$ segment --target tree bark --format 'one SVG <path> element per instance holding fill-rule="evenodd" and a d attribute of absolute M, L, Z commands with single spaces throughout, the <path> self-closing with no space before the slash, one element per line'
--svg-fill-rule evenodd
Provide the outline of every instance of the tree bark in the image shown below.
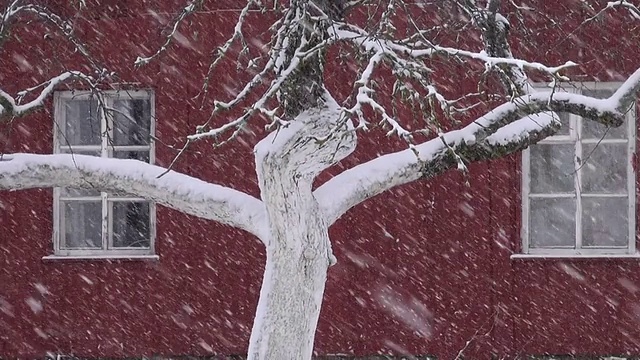
<path fill-rule="evenodd" d="M 328 235 L 328 228 L 322 217 L 317 203 L 313 198 L 307 184 L 296 184 L 292 181 L 285 185 L 274 181 L 269 186 L 273 197 L 269 197 L 268 213 L 271 225 L 271 231 L 267 246 L 267 259 L 257 312 L 250 342 L 248 359 L 253 360 L 273 359 L 294 360 L 311 358 L 316 328 L 320 312 L 327 273 L 333 257 Z"/>
<path fill-rule="evenodd" d="M 335 263 L 328 234 L 328 224 L 312 191 L 312 181 L 320 172 L 344 158 L 355 150 L 356 138 L 348 122 L 338 126 L 340 115 L 339 106 L 325 93 L 323 106 L 302 112 L 288 127 L 272 133 L 260 142 L 255 149 L 257 171 L 262 200 L 265 205 L 269 227 L 269 236 L 266 242 L 267 260 L 258 307 L 249 345 L 249 360 L 303 360 L 311 358 L 314 338 L 329 266 Z M 336 135 L 330 135 L 337 130 L 341 131 Z"/>

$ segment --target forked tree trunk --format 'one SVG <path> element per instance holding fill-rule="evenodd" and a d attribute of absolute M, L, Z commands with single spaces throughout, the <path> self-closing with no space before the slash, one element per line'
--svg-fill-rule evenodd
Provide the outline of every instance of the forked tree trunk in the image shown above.
<path fill-rule="evenodd" d="M 356 141 L 352 131 L 346 130 L 335 136 L 326 137 L 335 126 L 341 114 L 332 98 L 327 97 L 323 106 L 301 113 L 289 126 L 269 135 L 256 146 L 256 163 L 261 196 L 267 210 L 269 225 L 269 237 L 266 248 L 267 260 L 258 307 L 249 345 L 249 360 L 303 360 L 311 358 L 315 333 L 319 316 L 328 268 L 335 260 L 328 235 L 328 225 L 312 192 L 312 180 L 322 171 L 348 155 L 355 149 Z"/>
<path fill-rule="evenodd" d="M 262 140 L 255 148 L 257 172 L 262 199 L 266 207 L 269 224 L 269 236 L 266 247 L 267 261 L 256 316 L 250 340 L 248 355 L 248 360 L 305 360 L 311 358 L 316 330 L 329 266 L 335 262 L 328 234 L 328 225 L 312 192 L 313 179 L 322 171 L 350 154 L 355 149 L 356 139 L 348 124 L 337 125 L 341 115 L 338 105 L 326 91 L 323 84 L 324 50 L 309 57 L 291 74 L 278 93 L 285 118 L 293 120 L 288 127 L 280 129 Z M 308 24 L 297 22 L 297 26 L 289 35 L 284 63 L 289 64 L 295 56 L 298 46 L 304 42 L 309 50 L 327 37 L 327 23 L 318 23 L 314 29 L 309 28 Z M 306 7 L 305 2 L 294 2 L 293 6 Z M 338 130 L 335 136 L 329 136 L 332 130 Z"/>

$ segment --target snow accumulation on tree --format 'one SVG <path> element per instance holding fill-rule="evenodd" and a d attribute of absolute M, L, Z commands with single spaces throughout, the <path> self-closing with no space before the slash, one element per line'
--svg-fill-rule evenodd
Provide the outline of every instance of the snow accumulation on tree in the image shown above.
<path fill-rule="evenodd" d="M 562 73 L 576 65 L 568 59 L 564 64 L 547 65 L 514 57 L 508 41 L 523 41 L 527 39 L 509 39 L 510 26 L 500 0 L 452 0 L 447 2 L 474 25 L 463 31 L 480 33 L 484 49 L 457 48 L 441 45 L 431 36 L 434 25 L 424 24 L 414 14 L 421 12 L 421 2 L 366 0 L 340 1 L 296 0 L 266 4 L 256 0 L 250 0 L 243 6 L 232 34 L 217 50 L 204 80 L 203 94 L 207 92 L 220 63 L 237 53 L 251 61 L 239 60 L 254 76 L 229 100 L 216 99 L 207 123 L 201 124 L 186 140 L 181 155 L 196 141 L 213 141 L 218 147 L 239 137 L 247 126 L 264 120 L 271 133 L 255 146 L 256 171 L 260 189 L 260 200 L 230 188 L 209 183 L 167 169 L 133 160 L 96 158 L 84 155 L 3 154 L 0 163 L 0 189 L 16 190 L 43 187 L 88 187 L 109 192 L 125 192 L 189 214 L 243 229 L 259 238 L 266 248 L 267 259 L 259 302 L 248 350 L 249 359 L 310 359 L 328 268 L 335 262 L 327 229 L 353 206 L 394 187 L 421 179 L 429 179 L 451 169 L 466 171 L 468 163 L 497 158 L 519 151 L 557 132 L 561 124 L 555 112 L 568 112 L 608 126 L 620 126 L 640 90 L 640 69 L 636 70 L 610 98 L 600 99 L 558 91 L 559 83 L 569 81 Z M 503 89 L 502 103 L 454 130 L 456 117 L 480 106 L 468 100 L 487 94 L 471 94 L 451 101 L 439 88 L 431 63 L 483 64 L 486 75 L 495 76 Z M 30 120 L 25 115 L 40 107 L 61 82 L 82 80 L 100 96 L 100 82 L 107 81 L 108 71 L 95 64 L 94 74 L 71 71 L 53 76 L 40 84 L 12 95 L 0 89 L 0 122 Z M 322 172 L 354 152 L 358 138 L 380 128 L 408 143 L 405 150 L 383 155 L 342 172 L 314 190 L 312 181 Z M 91 58 L 66 22 L 45 8 L 22 0 L 14 0 L 1 9 L 0 42 L 32 17 L 48 21 L 84 56 Z M 324 82 L 326 65 L 336 48 L 349 50 L 357 55 L 350 65 L 358 68 L 351 97 L 339 100 Z M 146 66 L 170 51 L 177 31 L 204 3 L 194 0 L 179 12 L 170 25 L 164 43 L 157 52 L 137 59 L 135 66 Z M 251 48 L 249 14 L 261 12 L 270 23 L 271 37 L 260 53 Z M 610 1 L 602 11 L 628 11 L 632 19 L 639 20 L 640 12 L 629 0 Z M 393 103 L 414 109 L 424 125 L 418 128 L 406 125 L 412 121 L 397 116 Z M 547 90 L 535 90 L 527 78 L 528 70 L 543 75 L 551 84 Z M 379 98 L 377 91 L 379 81 L 393 84 L 389 98 Z M 218 127 L 215 120 L 230 114 L 240 114 Z"/>

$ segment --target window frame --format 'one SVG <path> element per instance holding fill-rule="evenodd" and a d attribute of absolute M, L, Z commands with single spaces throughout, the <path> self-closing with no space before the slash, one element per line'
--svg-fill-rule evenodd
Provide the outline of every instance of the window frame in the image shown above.
<path fill-rule="evenodd" d="M 100 249 L 70 249 L 61 247 L 64 228 L 63 218 L 61 206 L 65 200 L 62 195 L 62 187 L 55 187 L 53 191 L 53 243 L 54 257 L 75 258 L 134 258 L 155 257 L 156 223 L 156 203 L 141 198 L 126 196 L 111 196 L 104 192 L 99 195 L 102 208 L 102 245 Z M 61 138 L 61 131 L 66 125 L 66 117 L 65 106 L 67 101 L 89 99 L 96 96 L 90 91 L 60 91 L 54 93 L 54 100 L 53 154 L 59 154 L 64 153 L 73 155 L 74 151 L 99 151 L 102 158 L 113 158 L 114 151 L 149 151 L 149 164 L 155 164 L 155 143 L 151 138 L 148 145 L 118 145 L 110 144 L 109 140 L 114 138 L 113 117 L 106 116 L 103 110 L 99 107 L 101 145 L 70 145 Z M 113 203 L 118 202 L 137 202 L 149 203 L 149 247 L 141 248 L 130 247 L 126 248 L 113 248 Z M 100 92 L 106 108 L 114 108 L 114 102 L 118 100 L 141 99 L 150 101 L 150 137 L 154 136 L 156 128 L 155 105 L 155 95 L 152 89 L 143 90 L 112 90 Z M 71 197 L 73 201 L 82 202 L 97 201 L 97 196 L 77 196 Z M 62 152 L 63 148 L 68 148 L 69 152 Z"/>
<path fill-rule="evenodd" d="M 521 253 L 526 255 L 575 256 L 605 256 L 636 255 L 636 175 L 634 163 L 637 137 L 637 117 L 636 104 L 626 113 L 627 149 L 627 159 L 626 163 L 627 173 L 628 225 L 628 241 L 625 247 L 582 247 L 582 197 L 580 186 L 576 183 L 581 177 L 582 165 L 574 164 L 578 169 L 578 175 L 574 177 L 574 193 L 570 198 L 576 198 L 575 236 L 573 248 L 560 247 L 532 248 L 530 244 L 530 147 L 522 151 L 521 161 L 521 234 L 522 246 Z M 569 114 L 569 126 L 575 128 L 575 139 L 570 131 L 569 135 L 559 135 L 542 140 L 538 144 L 574 144 L 574 160 L 578 149 L 582 154 L 582 145 L 584 141 L 580 138 L 583 126 L 577 126 L 582 119 L 578 115 Z M 618 82 L 583 82 L 576 84 L 575 88 L 562 89 L 562 91 L 581 94 L 585 90 L 593 91 L 602 90 L 616 90 L 623 84 Z M 608 139 L 601 143 L 622 143 L 622 139 Z M 600 194 L 593 197 L 616 197 L 616 194 Z M 561 198 L 564 196 L 554 196 L 550 195 L 549 198 Z M 592 143 L 599 143 L 599 138 Z M 536 88 L 543 88 L 543 86 L 536 86 Z M 545 196 L 541 193 L 540 199 Z"/>

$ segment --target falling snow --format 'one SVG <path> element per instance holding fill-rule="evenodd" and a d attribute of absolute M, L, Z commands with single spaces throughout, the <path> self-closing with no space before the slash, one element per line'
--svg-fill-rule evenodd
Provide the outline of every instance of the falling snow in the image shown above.
<path fill-rule="evenodd" d="M 161 358 L 248 354 L 250 360 L 308 359 L 313 355 L 431 359 L 542 358 L 628 359 L 640 356 L 640 274 L 638 270 L 636 145 L 640 62 L 640 2 L 629 0 L 603 1 L 360 1 L 296 0 L 264 4 L 256 0 L 156 2 L 10 0 L 0 6 L 0 358 Z"/>

